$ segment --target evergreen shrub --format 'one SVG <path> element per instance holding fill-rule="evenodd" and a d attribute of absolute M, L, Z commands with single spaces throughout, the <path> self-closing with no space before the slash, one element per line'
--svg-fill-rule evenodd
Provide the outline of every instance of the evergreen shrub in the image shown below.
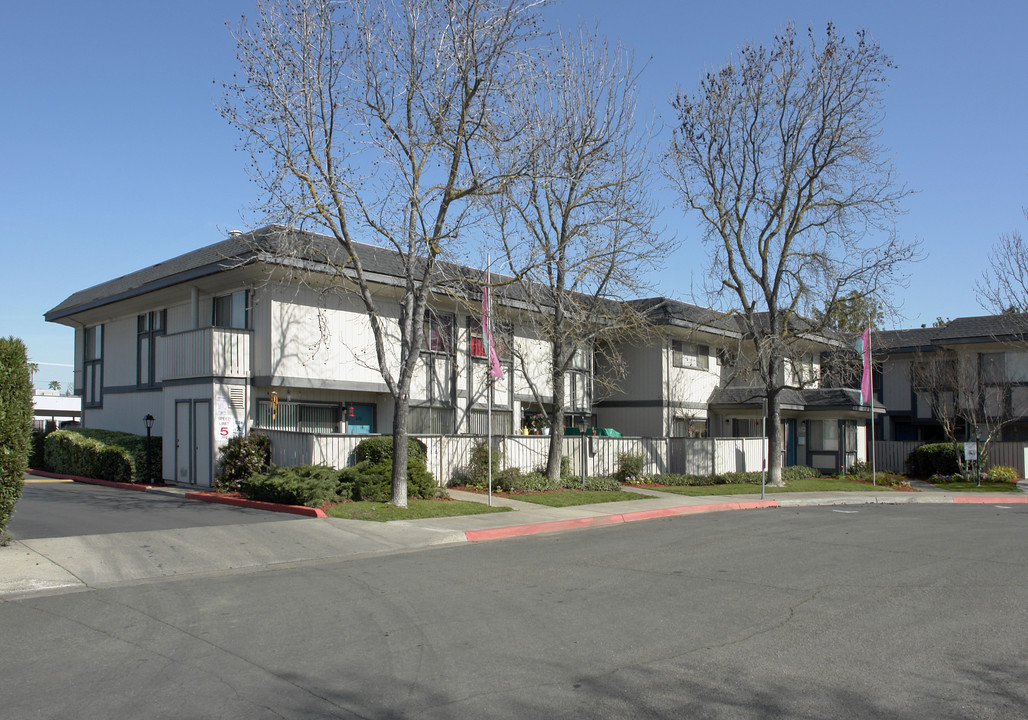
<path fill-rule="evenodd" d="M 238 481 L 238 489 L 252 500 L 310 507 L 318 507 L 325 504 L 339 502 L 349 499 L 349 487 L 340 483 L 339 472 L 330 467 L 321 465 L 307 465 L 285 468 L 276 468 L 269 473 L 253 474 Z"/>
<path fill-rule="evenodd" d="M 267 474 L 271 466 L 271 441 L 267 436 L 252 433 L 247 435 L 232 437 L 219 451 L 219 462 L 220 470 L 216 479 L 216 488 L 225 491 L 240 490 L 240 484 L 253 475 Z"/>
<path fill-rule="evenodd" d="M 54 431 L 46 436 L 43 442 L 45 467 L 55 472 L 120 482 L 147 483 L 146 437 L 117 431 L 77 428 Z M 162 436 L 151 436 L 151 470 L 155 478 L 160 478 L 162 450 Z"/>
<path fill-rule="evenodd" d="M 912 474 L 918 477 L 930 477 L 936 475 L 951 475 L 960 473 L 957 452 L 963 452 L 963 444 L 958 444 L 955 449 L 953 443 L 933 443 L 921 445 L 914 450 L 908 459 L 908 465 Z"/>
<path fill-rule="evenodd" d="M 33 407 L 31 378 L 25 345 L 19 338 L 0 338 L 0 534 L 4 531 L 22 492 L 31 446 Z"/>

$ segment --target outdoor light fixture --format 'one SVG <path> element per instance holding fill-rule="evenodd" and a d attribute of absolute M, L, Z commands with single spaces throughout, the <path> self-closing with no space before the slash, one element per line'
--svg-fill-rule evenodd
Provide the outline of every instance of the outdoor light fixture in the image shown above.
<path fill-rule="evenodd" d="M 152 484 L 151 444 L 151 430 L 155 421 L 154 415 L 148 413 L 143 419 L 146 430 L 147 437 L 146 446 L 146 480 L 147 484 Z"/>
<path fill-rule="evenodd" d="M 353 406 L 351 404 L 348 409 L 348 417 L 350 418 L 354 418 L 355 416 L 355 410 Z"/>

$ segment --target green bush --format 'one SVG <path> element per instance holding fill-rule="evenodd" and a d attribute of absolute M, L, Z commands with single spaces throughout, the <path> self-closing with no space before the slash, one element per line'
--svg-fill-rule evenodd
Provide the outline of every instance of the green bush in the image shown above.
<path fill-rule="evenodd" d="M 31 438 L 31 451 L 28 462 L 29 467 L 42 470 L 50 469 L 46 466 L 45 459 L 44 444 L 46 436 L 53 431 L 41 430 L 33 430 Z"/>
<path fill-rule="evenodd" d="M 216 479 L 216 488 L 226 491 L 240 490 L 240 484 L 253 475 L 267 474 L 271 465 L 271 440 L 266 436 L 252 433 L 245 436 L 232 437 L 219 451 L 219 460 L 220 470 Z"/>
<path fill-rule="evenodd" d="M 483 440 L 475 444 L 472 450 L 469 468 L 470 476 L 467 480 L 473 485 L 488 485 L 489 471 L 490 464 L 492 465 L 492 473 L 494 480 L 500 474 L 503 462 L 503 454 L 499 447 L 493 447 L 491 463 L 490 463 L 488 443 Z"/>
<path fill-rule="evenodd" d="M 51 432 L 44 440 L 44 465 L 51 471 L 119 482 L 147 483 L 146 437 L 114 431 L 76 428 Z M 155 477 L 160 477 L 162 439 L 159 435 L 151 438 L 151 471 Z"/>
<path fill-rule="evenodd" d="M 376 464 L 387 461 L 391 462 L 393 457 L 393 436 L 375 436 L 361 441 L 355 449 L 355 458 L 358 463 L 366 461 Z M 427 462 L 427 448 L 424 443 L 416 438 L 408 437 L 408 458 L 415 457 Z"/>
<path fill-rule="evenodd" d="M 239 490 L 253 500 L 310 507 L 318 507 L 327 503 L 340 502 L 349 498 L 348 486 L 341 485 L 338 471 L 326 466 L 308 465 L 286 468 L 278 468 L 267 474 L 254 474 L 238 481 Z"/>
<path fill-rule="evenodd" d="M 807 466 L 790 466 L 782 468 L 782 474 L 783 480 L 790 481 L 788 480 L 808 479 L 821 477 L 823 473 L 817 469 Z"/>
<path fill-rule="evenodd" d="M 392 461 L 390 459 L 376 464 L 366 460 L 340 471 L 340 483 L 350 488 L 350 498 L 356 501 L 366 501 L 385 502 L 391 498 Z M 407 496 L 428 499 L 435 496 L 438 489 L 432 474 L 428 471 L 424 460 L 416 457 L 409 457 L 407 471 Z"/>
<path fill-rule="evenodd" d="M 0 534 L 4 531 L 22 492 L 31 446 L 33 408 L 31 379 L 25 345 L 19 338 L 0 338 Z"/>
<path fill-rule="evenodd" d="M 929 477 L 935 475 L 953 475 L 960 471 L 956 452 L 963 452 L 963 444 L 958 444 L 955 449 L 952 443 L 933 443 L 919 446 L 913 451 L 908 459 L 908 465 L 912 474 L 919 477 Z"/>
<path fill-rule="evenodd" d="M 617 468 L 612 476 L 620 483 L 637 483 L 646 481 L 643 472 L 645 464 L 645 459 L 641 454 L 625 453 L 618 453 L 616 458 L 617 460 Z"/>
<path fill-rule="evenodd" d="M 996 482 L 1005 482 L 1016 483 L 1018 479 L 1017 471 L 1013 468 L 1005 466 L 994 466 L 988 469 L 988 476 L 991 481 Z"/>

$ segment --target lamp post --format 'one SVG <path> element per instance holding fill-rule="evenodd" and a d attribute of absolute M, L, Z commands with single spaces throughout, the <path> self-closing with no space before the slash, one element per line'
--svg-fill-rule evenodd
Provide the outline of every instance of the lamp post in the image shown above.
<path fill-rule="evenodd" d="M 586 434 L 586 424 L 584 415 L 578 419 L 577 424 L 579 430 L 581 441 L 581 451 L 580 455 L 581 463 L 581 487 L 584 492 L 586 485 L 586 466 L 587 462 L 586 441 L 585 432 Z"/>
<path fill-rule="evenodd" d="M 155 419 L 153 415 L 148 413 L 143 419 L 146 429 L 147 438 L 146 443 L 146 480 L 147 484 L 152 484 L 151 451 L 151 432 Z"/>

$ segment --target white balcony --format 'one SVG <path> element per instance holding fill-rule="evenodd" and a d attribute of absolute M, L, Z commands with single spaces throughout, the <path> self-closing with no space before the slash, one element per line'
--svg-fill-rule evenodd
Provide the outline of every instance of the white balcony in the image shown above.
<path fill-rule="evenodd" d="M 159 337 L 157 341 L 157 379 L 161 382 L 198 378 L 248 378 L 250 373 L 250 338 L 252 331 L 208 327 Z"/>

